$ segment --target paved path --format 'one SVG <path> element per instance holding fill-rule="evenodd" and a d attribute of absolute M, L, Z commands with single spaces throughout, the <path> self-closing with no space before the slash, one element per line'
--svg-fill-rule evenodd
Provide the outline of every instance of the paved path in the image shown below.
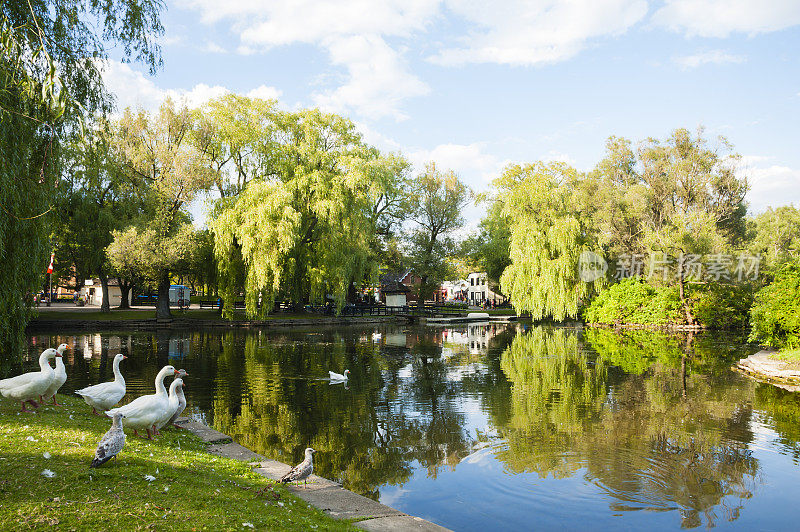
<path fill-rule="evenodd" d="M 447 529 L 418 517 L 412 516 L 345 489 L 335 482 L 315 475 L 310 475 L 307 485 L 287 485 L 287 489 L 294 495 L 337 519 L 359 519 L 354 525 L 362 529 L 375 532 L 390 532 L 412 530 L 424 532 L 446 532 Z M 292 466 L 273 460 L 270 460 L 234 442 L 230 436 L 219 432 L 203 424 L 180 417 L 177 422 L 209 444 L 209 452 L 221 456 L 248 462 L 255 467 L 254 471 L 272 480 L 279 480 Z"/>

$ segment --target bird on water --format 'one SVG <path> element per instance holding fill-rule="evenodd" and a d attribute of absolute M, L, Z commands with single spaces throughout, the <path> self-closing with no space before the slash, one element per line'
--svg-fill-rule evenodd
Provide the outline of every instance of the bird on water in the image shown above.
<path fill-rule="evenodd" d="M 285 483 L 303 480 L 305 485 L 308 477 L 313 473 L 313 455 L 316 451 L 312 448 L 305 448 L 305 457 L 303 461 L 294 467 L 285 475 L 280 480 L 280 482 Z"/>

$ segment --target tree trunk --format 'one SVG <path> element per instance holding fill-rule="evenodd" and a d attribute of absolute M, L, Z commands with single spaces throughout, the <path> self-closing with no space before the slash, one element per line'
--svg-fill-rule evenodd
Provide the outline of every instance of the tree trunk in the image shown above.
<path fill-rule="evenodd" d="M 123 279 L 124 278 L 117 278 L 121 293 L 121 300 L 118 309 L 130 309 L 129 298 L 130 300 L 131 283 Z"/>
<path fill-rule="evenodd" d="M 686 319 L 688 325 L 693 325 L 695 321 L 688 302 L 685 296 L 685 285 L 684 270 L 683 257 L 681 257 L 678 262 L 678 278 L 679 298 L 683 307 Z"/>
<path fill-rule="evenodd" d="M 169 295 L 170 281 L 168 272 L 163 272 L 158 287 L 158 295 L 156 309 L 156 319 L 168 319 L 172 318 L 169 303 Z"/>
<path fill-rule="evenodd" d="M 418 308 L 420 312 L 424 312 L 425 295 L 428 276 L 426 275 L 419 278 L 421 279 L 419 291 Z"/>
<path fill-rule="evenodd" d="M 108 277 L 102 270 L 99 274 L 100 282 L 101 280 L 102 297 L 101 312 L 110 312 L 110 303 L 108 281 Z"/>

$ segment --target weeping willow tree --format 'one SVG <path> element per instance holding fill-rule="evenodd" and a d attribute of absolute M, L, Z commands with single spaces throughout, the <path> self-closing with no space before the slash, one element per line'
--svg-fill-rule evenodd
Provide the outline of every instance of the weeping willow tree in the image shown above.
<path fill-rule="evenodd" d="M 577 316 L 580 301 L 590 294 L 595 284 L 603 282 L 603 277 L 587 282 L 581 279 L 579 265 L 583 252 L 599 252 L 597 229 L 593 221 L 594 205 L 594 182 L 562 162 L 538 163 L 509 166 L 495 184 L 499 191 L 498 196 L 503 205 L 503 214 L 508 220 L 510 228 L 510 263 L 500 278 L 502 293 L 508 295 L 517 311 L 530 313 L 535 320 L 550 317 L 556 320 Z"/>
<path fill-rule="evenodd" d="M 219 283 L 225 303 L 223 313 L 227 317 L 233 317 L 234 299 L 244 291 L 248 316 L 261 317 L 270 312 L 276 299 L 288 300 L 299 306 L 311 302 L 324 302 L 329 294 L 341 306 L 353 284 L 374 276 L 376 267 L 373 242 L 380 213 L 376 213 L 375 206 L 400 177 L 397 172 L 405 166 L 400 164 L 381 164 L 386 160 L 377 151 L 365 145 L 352 123 L 347 119 L 313 110 L 306 110 L 296 113 L 281 113 L 276 119 L 271 163 L 263 175 L 249 181 L 239 194 L 221 198 L 215 206 L 209 225 L 214 234 L 215 252 L 219 267 Z"/>
<path fill-rule="evenodd" d="M 152 39 L 163 31 L 158 18 L 161 4 L 158 0 L 136 0 L 96 2 L 73 0 L 8 0 L 0 3 L 0 161 L 0 260 L 4 266 L 0 270 L 0 375 L 19 359 L 22 349 L 24 330 L 31 315 L 31 297 L 41 286 L 50 248 L 48 236 L 53 219 L 52 207 L 58 181 L 60 146 L 64 137 L 81 133 L 78 124 L 85 114 L 110 110 L 111 100 L 103 88 L 98 65 L 107 56 L 106 46 L 120 45 L 125 55 L 143 61 L 153 69 L 160 63 L 159 49 Z"/>

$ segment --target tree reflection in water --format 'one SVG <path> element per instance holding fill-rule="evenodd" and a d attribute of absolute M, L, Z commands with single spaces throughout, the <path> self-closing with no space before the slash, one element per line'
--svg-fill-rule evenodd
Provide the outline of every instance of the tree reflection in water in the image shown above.
<path fill-rule="evenodd" d="M 645 332 L 621 333 L 604 330 L 587 330 L 587 344 L 595 353 L 584 348 L 577 331 L 536 327 L 526 334 L 517 336 L 502 356 L 502 367 L 512 384 L 512 416 L 503 433 L 508 446 L 497 454 L 511 471 L 559 477 L 581 474 L 611 497 L 611 510 L 679 510 L 683 527 L 696 527 L 704 522 L 712 527 L 718 519 L 735 520 L 742 506 L 759 483 L 759 464 L 746 447 L 753 437 L 747 438 L 753 396 L 742 395 L 742 388 L 717 381 L 712 385 L 709 373 L 694 370 L 716 362 L 686 347 L 683 339 Z"/>
<path fill-rule="evenodd" d="M 686 528 L 736 519 L 748 498 L 762 486 L 762 466 L 747 450 L 754 440 L 753 427 L 774 431 L 778 452 L 800 460 L 800 400 L 797 395 L 744 379 L 729 370 L 731 361 L 748 353 L 743 340 L 716 334 L 685 336 L 635 331 L 494 325 L 439 328 L 416 326 L 347 327 L 284 331 L 190 331 L 31 337 L 32 361 L 44 345 L 71 344 L 66 391 L 111 378 L 109 357 L 120 351 L 129 355 L 124 370 L 130 395 L 124 401 L 151 391 L 156 371 L 167 362 L 188 369 L 188 413 L 200 416 L 254 451 L 288 463 L 299 461 L 305 446 L 316 448 L 315 471 L 375 500 L 383 487 L 410 484 L 419 477 L 436 478 L 457 469 L 451 477 L 493 482 L 524 489 L 532 478 L 576 479 L 599 489 L 613 513 L 634 510 L 676 511 Z M 497 476 L 487 479 L 463 462 L 473 453 L 495 458 Z M 349 385 L 332 385 L 322 377 L 348 368 L 351 372 Z M 531 502 L 541 501 L 541 494 L 530 491 Z"/>

